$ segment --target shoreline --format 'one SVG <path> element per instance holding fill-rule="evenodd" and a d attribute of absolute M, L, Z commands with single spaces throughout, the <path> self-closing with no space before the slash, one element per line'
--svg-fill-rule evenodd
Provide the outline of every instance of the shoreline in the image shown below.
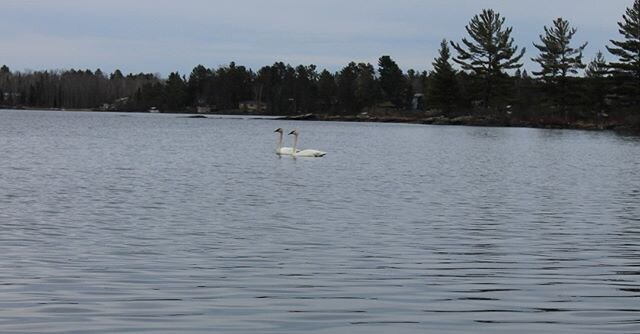
<path fill-rule="evenodd" d="M 157 114 L 180 115 L 191 118 L 212 118 L 210 116 L 242 116 L 272 120 L 309 121 L 382 123 L 411 124 L 455 126 L 490 127 L 503 127 L 549 129 L 584 130 L 597 131 L 618 131 L 636 133 L 640 133 L 640 127 L 629 125 L 614 119 L 605 119 L 598 122 L 591 120 L 578 120 L 571 122 L 560 121 L 556 119 L 541 118 L 535 119 L 523 119 L 509 116 L 471 115 L 449 117 L 441 115 L 426 115 L 420 112 L 401 112 L 384 115 L 376 115 L 365 113 L 354 115 L 335 115 L 320 113 L 310 113 L 299 115 L 271 115 L 242 113 L 237 110 L 222 110 L 217 112 L 201 113 L 186 111 L 159 112 Z M 105 110 L 29 107 L 0 108 L 0 110 L 12 110 L 19 111 L 23 110 L 69 112 L 123 113 L 146 114 L 155 114 L 145 111 Z"/>
<path fill-rule="evenodd" d="M 354 122 L 389 123 L 408 124 L 441 125 L 447 126 L 506 127 L 550 129 L 586 130 L 597 131 L 625 131 L 640 132 L 640 128 L 633 127 L 614 120 L 605 120 L 598 122 L 591 120 L 579 120 L 571 122 L 565 122 L 552 119 L 546 119 L 542 118 L 535 120 L 520 119 L 515 117 L 503 116 L 472 115 L 449 117 L 440 115 L 436 116 L 428 116 L 423 114 L 409 115 L 405 114 L 401 115 L 339 115 L 317 114 L 308 113 L 310 114 L 291 116 L 284 116 L 278 119 L 284 120 L 307 121 L 331 121 Z"/>

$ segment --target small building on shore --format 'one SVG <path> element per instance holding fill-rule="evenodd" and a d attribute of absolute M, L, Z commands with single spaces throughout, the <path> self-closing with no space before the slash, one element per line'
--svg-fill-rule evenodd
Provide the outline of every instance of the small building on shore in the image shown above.
<path fill-rule="evenodd" d="M 239 103 L 239 107 L 238 108 L 242 111 L 248 113 L 266 113 L 269 109 L 267 104 L 266 103 L 250 100 L 252 101 L 243 101 Z"/>
<path fill-rule="evenodd" d="M 421 111 L 425 109 L 425 98 L 424 94 L 418 93 L 416 94 L 414 94 L 414 95 L 411 102 L 411 107 L 413 111 Z"/>
<path fill-rule="evenodd" d="M 204 98 L 198 98 L 196 106 L 196 112 L 199 113 L 205 114 L 207 113 L 211 113 L 212 111 L 216 111 L 217 109 L 216 105 L 209 104 L 208 101 Z"/>
<path fill-rule="evenodd" d="M 197 106 L 196 110 L 198 114 L 199 113 L 210 113 L 212 109 L 211 108 L 210 106 Z"/>
<path fill-rule="evenodd" d="M 18 101 L 21 99 L 22 95 L 21 93 L 15 92 L 3 92 L 3 94 L 1 96 L 1 100 L 0 102 L 13 102 Z"/>

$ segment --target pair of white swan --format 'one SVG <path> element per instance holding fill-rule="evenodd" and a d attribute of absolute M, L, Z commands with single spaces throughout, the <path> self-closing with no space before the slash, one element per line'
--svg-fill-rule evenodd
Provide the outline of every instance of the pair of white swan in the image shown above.
<path fill-rule="evenodd" d="M 283 139 L 284 131 L 281 127 L 273 131 L 279 133 L 279 139 L 278 144 L 276 150 L 276 154 L 281 155 L 290 155 L 294 157 L 323 157 L 328 153 L 322 151 L 310 149 L 305 149 L 303 150 L 297 149 L 298 138 L 300 133 L 296 130 L 291 131 L 288 135 L 294 135 L 294 142 L 293 147 L 283 147 Z"/>

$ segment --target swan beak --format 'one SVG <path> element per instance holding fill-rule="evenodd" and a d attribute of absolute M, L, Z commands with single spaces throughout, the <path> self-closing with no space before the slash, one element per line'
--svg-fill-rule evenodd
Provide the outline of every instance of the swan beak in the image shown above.
<path fill-rule="evenodd" d="M 295 134 L 295 130 L 291 131 L 288 135 L 290 135 Z"/>
<path fill-rule="evenodd" d="M 282 132 L 283 131 L 282 128 L 279 128 L 274 131 L 275 132 Z"/>

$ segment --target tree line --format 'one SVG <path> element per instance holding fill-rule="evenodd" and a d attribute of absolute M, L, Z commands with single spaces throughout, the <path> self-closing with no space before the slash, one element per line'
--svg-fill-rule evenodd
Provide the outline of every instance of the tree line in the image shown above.
<path fill-rule="evenodd" d="M 545 117 L 570 120 L 618 115 L 640 117 L 640 0 L 635 0 L 632 6 L 627 9 L 618 25 L 620 35 L 604 48 L 615 60 L 608 63 L 601 51 L 592 60 L 585 60 L 583 54 L 588 42 L 575 42 L 577 30 L 564 18 L 557 18 L 542 29 L 539 42 L 533 44 L 535 55 L 531 58 L 541 69 L 530 73 L 522 68 L 527 49 L 519 47 L 512 36 L 513 28 L 506 25 L 506 19 L 493 9 L 487 9 L 472 17 L 466 28 L 468 36 L 458 42 L 443 40 L 431 71 L 404 70 L 389 56 L 380 57 L 377 64 L 351 62 L 338 71 L 319 70 L 315 65 L 291 65 L 280 62 L 255 70 L 233 63 L 213 69 L 198 64 L 187 77 L 174 71 L 165 79 L 156 74 L 145 73 L 124 75 L 118 70 L 110 74 L 88 70 L 13 72 L 6 66 L 0 67 L 0 105 L 11 107 L 25 106 L 51 108 L 88 108 L 108 110 L 141 111 L 154 107 L 164 111 L 191 112 L 200 106 L 222 111 L 238 109 L 241 101 L 251 101 L 274 114 L 320 113 L 346 115 L 379 110 L 425 110 L 450 116 L 469 114 L 510 115 L 525 117 Z"/>

